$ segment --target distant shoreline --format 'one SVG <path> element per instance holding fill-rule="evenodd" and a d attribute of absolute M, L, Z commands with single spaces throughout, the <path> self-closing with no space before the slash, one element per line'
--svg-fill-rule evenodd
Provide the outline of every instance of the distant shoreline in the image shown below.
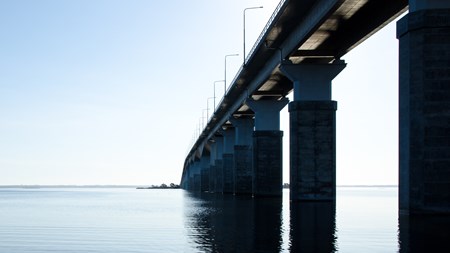
<path fill-rule="evenodd" d="M 168 188 L 155 187 L 151 187 L 139 185 L 0 185 L 0 188 L 19 188 L 26 189 L 49 188 L 123 188 L 146 189 L 176 189 L 178 188 L 174 188 L 166 187 Z M 359 187 L 363 188 L 374 187 L 381 187 L 385 188 L 390 187 L 398 187 L 398 185 L 339 185 L 336 187 L 342 188 L 346 188 L 350 187 L 355 188 Z"/>
<path fill-rule="evenodd" d="M 22 188 L 26 189 L 45 188 L 131 188 L 142 187 L 138 185 L 0 185 L 0 188 Z"/>

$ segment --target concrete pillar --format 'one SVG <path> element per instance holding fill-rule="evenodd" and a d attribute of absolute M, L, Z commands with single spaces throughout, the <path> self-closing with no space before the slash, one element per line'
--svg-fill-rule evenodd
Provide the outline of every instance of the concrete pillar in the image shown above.
<path fill-rule="evenodd" d="M 183 174 L 181 182 L 182 187 L 184 190 L 188 190 L 189 176 L 190 163 L 187 163 L 186 167 Z"/>
<path fill-rule="evenodd" d="M 187 177 L 187 190 L 189 191 L 193 191 L 194 189 L 194 162 L 191 162 L 188 169 L 186 177 Z"/>
<path fill-rule="evenodd" d="M 185 182 L 185 176 L 187 167 L 186 162 L 184 165 L 182 174 L 181 179 L 179 184 L 181 189 L 186 189 L 184 188 Z"/>
<path fill-rule="evenodd" d="M 201 188 L 201 175 L 200 160 L 198 160 L 194 162 L 193 169 L 193 173 L 192 177 L 193 181 L 193 191 L 198 192 L 200 192 Z"/>
<path fill-rule="evenodd" d="M 294 83 L 294 101 L 289 104 L 290 122 L 290 199 L 294 201 L 300 200 L 317 201 L 329 200 L 334 202 L 336 195 L 336 118 L 337 101 L 331 101 L 331 82 L 347 65 L 342 61 L 336 61 L 332 64 L 283 64 L 280 69 Z"/>
<path fill-rule="evenodd" d="M 255 130 L 253 134 L 253 165 L 252 188 L 253 196 L 259 196 L 282 197 L 282 139 L 283 133 L 280 129 L 280 118 L 279 113 L 284 106 L 289 102 L 287 98 L 279 100 L 265 100 L 257 101 L 250 99 L 245 102 L 255 113 Z"/>
<path fill-rule="evenodd" d="M 209 192 L 215 192 L 216 178 L 216 163 L 215 165 L 216 159 L 216 152 L 217 154 L 216 147 L 216 142 L 213 138 L 210 142 L 210 159 L 209 178 Z"/>
<path fill-rule="evenodd" d="M 224 140 L 223 136 L 217 136 L 215 137 L 216 143 L 216 148 L 215 175 L 215 192 L 219 193 L 223 193 L 223 154 Z"/>
<path fill-rule="evenodd" d="M 410 0 L 410 13 L 397 22 L 397 37 L 399 41 L 399 207 L 401 213 L 450 213 L 450 89 L 450 1 L 424 0 Z"/>
<path fill-rule="evenodd" d="M 227 127 L 222 131 L 221 131 L 224 137 L 223 166 L 223 192 L 228 194 L 233 193 L 234 189 L 234 155 L 235 133 L 235 129 L 232 127 Z"/>
<path fill-rule="evenodd" d="M 231 123 L 235 126 L 236 140 L 235 138 L 236 144 L 234 147 L 234 183 L 235 181 L 234 190 L 234 194 L 239 195 L 252 195 L 252 163 L 253 157 L 252 148 L 253 136 L 254 122 L 252 117 L 241 117 L 239 118 L 234 118 L 230 119 Z"/>
<path fill-rule="evenodd" d="M 209 154 L 207 155 L 203 155 L 200 161 L 201 179 L 201 184 L 200 191 L 203 192 L 208 192 L 209 190 L 209 182 L 210 164 L 210 156 Z"/>

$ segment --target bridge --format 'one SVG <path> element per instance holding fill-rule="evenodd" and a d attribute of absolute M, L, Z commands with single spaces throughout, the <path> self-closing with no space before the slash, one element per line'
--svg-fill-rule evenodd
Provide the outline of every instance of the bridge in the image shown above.
<path fill-rule="evenodd" d="M 186 157 L 180 185 L 184 189 L 194 191 L 250 195 L 257 197 L 282 197 L 282 149 L 283 133 L 280 129 L 280 111 L 288 104 L 290 121 L 290 201 L 334 201 L 336 196 L 336 118 L 337 102 L 331 99 L 331 82 L 346 66 L 343 56 L 397 17 L 409 10 L 408 14 L 397 22 L 397 37 L 399 41 L 399 207 L 403 213 L 450 213 L 450 207 L 450 63 L 450 1 L 431 0 L 282 0 L 279 4 L 232 82 L 225 95 Z M 293 92 L 293 101 L 289 101 L 286 96 Z"/>

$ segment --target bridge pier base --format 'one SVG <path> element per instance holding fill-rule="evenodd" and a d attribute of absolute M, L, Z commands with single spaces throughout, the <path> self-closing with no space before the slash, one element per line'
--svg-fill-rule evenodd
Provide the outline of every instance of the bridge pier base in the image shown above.
<path fill-rule="evenodd" d="M 269 100 L 257 101 L 250 99 L 245 102 L 255 113 L 255 130 L 253 133 L 253 167 L 252 186 L 253 196 L 258 197 L 282 197 L 282 141 L 283 133 L 280 129 L 280 117 L 279 113 L 283 107 L 287 105 L 289 101 L 286 97 L 280 100 Z"/>
<path fill-rule="evenodd" d="M 192 179 L 193 186 L 192 190 L 196 192 L 199 192 L 201 189 L 201 174 L 200 161 L 196 161 L 195 163 L 194 161 Z"/>
<path fill-rule="evenodd" d="M 336 126 L 335 128 L 337 102 L 333 101 L 294 101 L 289 104 L 290 120 L 290 145 L 291 149 L 290 156 L 291 162 L 290 179 L 290 200 L 334 200 L 336 195 Z"/>
<path fill-rule="evenodd" d="M 264 197 L 282 197 L 282 143 L 283 131 L 255 131 L 253 134 L 253 179 L 252 183 L 253 193 L 255 197 L 263 196 Z"/>
<path fill-rule="evenodd" d="M 294 84 L 294 101 L 289 104 L 290 120 L 290 197 L 291 201 L 334 201 L 336 196 L 336 116 L 337 102 L 331 100 L 331 82 L 346 66 L 345 61 L 337 60 L 330 64 L 298 64 L 286 63 L 281 66 L 282 71 Z"/>
<path fill-rule="evenodd" d="M 232 194 L 234 190 L 234 156 L 233 151 L 234 153 L 235 135 L 235 129 L 232 127 L 228 127 L 220 132 L 224 135 L 223 160 L 223 194 Z"/>
<path fill-rule="evenodd" d="M 209 170 L 208 185 L 208 192 L 213 193 L 211 192 L 215 192 L 215 173 L 216 165 L 215 167 L 216 155 L 216 144 L 214 140 L 210 140 L 209 142 L 210 150 Z"/>
<path fill-rule="evenodd" d="M 234 147 L 234 195 L 252 195 L 252 162 L 253 158 L 252 147 L 253 137 L 252 139 L 254 125 L 252 117 L 241 117 L 239 118 L 231 118 L 230 120 L 235 128 L 236 137 L 235 140 L 236 145 Z"/>
<path fill-rule="evenodd" d="M 234 195 L 252 195 L 252 164 L 253 156 L 252 149 L 251 145 L 234 145 L 235 155 L 234 159 L 235 167 L 235 180 Z"/>
<path fill-rule="evenodd" d="M 216 193 L 222 193 L 223 191 L 223 162 L 224 140 L 223 136 L 217 134 L 214 138 L 215 143 L 214 147 L 215 155 L 216 159 L 214 163 L 215 164 L 213 173 L 214 177 L 212 178 L 214 187 L 212 191 Z"/>
<path fill-rule="evenodd" d="M 400 212 L 405 214 L 450 213 L 450 79 L 450 1 L 410 1 L 410 13 L 397 22 L 397 37 L 399 41 L 399 204 Z"/>
<path fill-rule="evenodd" d="M 210 156 L 203 156 L 201 159 L 200 165 L 201 173 L 201 185 L 200 190 L 201 192 L 205 192 L 209 191 L 209 178 L 210 164 L 209 166 L 210 160 Z"/>
<path fill-rule="evenodd" d="M 232 154 L 224 154 L 223 157 L 223 193 L 227 194 L 231 194 L 233 193 L 234 185 L 234 178 L 233 174 L 234 162 L 234 155 Z"/>
<path fill-rule="evenodd" d="M 213 193 L 216 192 L 216 166 L 214 162 L 214 165 L 210 165 L 209 172 L 209 192 Z"/>
<path fill-rule="evenodd" d="M 215 161 L 216 166 L 215 167 L 215 187 L 214 192 L 219 193 L 223 193 L 223 160 L 221 159 L 219 159 Z"/>

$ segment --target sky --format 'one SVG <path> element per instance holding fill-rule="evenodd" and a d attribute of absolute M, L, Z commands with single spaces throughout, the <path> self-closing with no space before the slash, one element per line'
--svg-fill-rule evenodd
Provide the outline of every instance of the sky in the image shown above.
<path fill-rule="evenodd" d="M 227 58 L 227 80 L 232 81 L 243 60 L 243 11 L 245 7 L 265 6 L 246 12 L 246 53 L 250 50 L 278 3 L 276 0 L 183 0 L 161 1 L 133 0 L 85 0 L 69 1 L 47 0 L 7 0 L 0 3 L 0 185 L 34 184 L 45 185 L 65 184 L 70 185 L 146 185 L 166 183 L 179 183 L 185 158 L 202 118 L 212 111 L 214 88 L 217 96 L 216 102 L 220 101 L 224 88 L 220 85 L 214 86 L 214 81 L 224 79 L 225 55 L 236 54 L 240 56 Z M 337 184 L 398 184 L 398 43 L 395 37 L 395 23 L 392 23 L 342 58 L 349 64 L 333 82 L 333 100 L 338 101 L 337 122 Z M 284 182 L 289 182 L 289 127 L 287 107 L 281 112 L 281 128 L 284 132 Z"/>

